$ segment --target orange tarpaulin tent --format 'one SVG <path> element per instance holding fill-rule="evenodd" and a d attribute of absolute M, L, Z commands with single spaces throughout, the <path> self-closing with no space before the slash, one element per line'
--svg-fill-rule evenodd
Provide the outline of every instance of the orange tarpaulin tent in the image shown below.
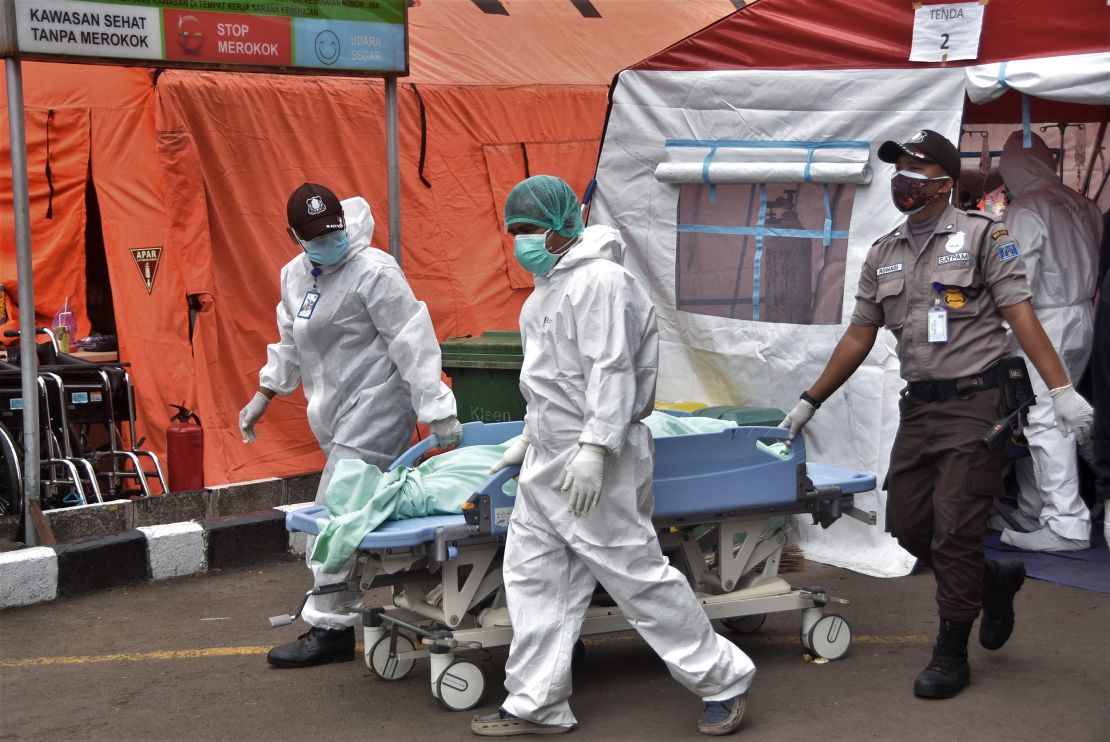
<path fill-rule="evenodd" d="M 374 245 L 388 246 L 383 83 L 379 80 L 29 63 L 23 65 L 37 323 L 46 325 L 67 297 L 78 315 L 77 339 L 91 331 L 88 297 L 100 287 L 85 279 L 102 242 L 122 362 L 128 362 L 136 388 L 140 436 L 161 456 L 173 402 L 195 409 L 205 427 L 205 482 L 211 485 L 320 469 L 323 459 L 308 428 L 300 394 L 272 405 L 252 447 L 240 443 L 236 414 L 255 390 L 267 343 L 274 341 L 279 268 L 298 251 L 285 235 L 285 199 L 304 180 L 327 184 L 341 197 L 366 196 L 378 219 Z M 416 0 L 409 8 L 411 75 L 399 81 L 403 267 L 417 297 L 428 303 L 439 338 L 517 327 L 518 311 L 533 284 L 514 262 L 501 222 L 501 206 L 510 188 L 527 174 L 556 173 L 581 193 L 593 174 L 611 79 L 619 70 L 736 9 L 734 1 L 508 0 L 489 2 Z M 0 123 L 0 151 L 5 172 L 0 183 L 0 273 L 10 314 L 6 329 L 18 327 L 18 296 L 6 110 Z"/>

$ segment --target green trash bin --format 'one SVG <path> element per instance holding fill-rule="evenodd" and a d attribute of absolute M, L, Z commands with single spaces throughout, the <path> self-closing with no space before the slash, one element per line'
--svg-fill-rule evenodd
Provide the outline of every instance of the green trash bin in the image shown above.
<path fill-rule="evenodd" d="M 732 421 L 741 426 L 753 426 L 776 427 L 785 417 L 787 413 L 775 408 L 727 406 L 706 407 L 691 414 L 695 416 Z"/>
<path fill-rule="evenodd" d="M 523 359 L 522 341 L 519 332 L 487 331 L 478 337 L 468 336 L 447 339 L 441 345 L 443 371 L 450 377 L 457 404 L 458 418 L 461 422 L 500 422 L 524 419 L 526 405 L 519 388 L 519 374 Z"/>

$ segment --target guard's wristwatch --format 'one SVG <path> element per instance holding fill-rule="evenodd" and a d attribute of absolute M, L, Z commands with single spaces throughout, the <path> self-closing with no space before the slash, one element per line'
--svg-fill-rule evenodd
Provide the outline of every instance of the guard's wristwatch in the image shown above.
<path fill-rule="evenodd" d="M 811 396 L 807 392 L 803 391 L 800 396 L 800 399 L 812 405 L 815 410 L 821 407 L 821 403 Z"/>

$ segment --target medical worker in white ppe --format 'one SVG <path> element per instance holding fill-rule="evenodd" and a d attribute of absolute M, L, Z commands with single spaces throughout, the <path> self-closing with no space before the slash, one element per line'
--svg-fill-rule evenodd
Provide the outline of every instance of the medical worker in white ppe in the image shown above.
<path fill-rule="evenodd" d="M 1021 248 L 1036 314 L 1071 378 L 1080 379 L 1089 358 L 1094 340 L 1093 307 L 1103 223 L 1097 204 L 1064 185 L 1057 175 L 1055 161 L 1045 142 L 1034 134 L 1029 148 L 1023 147 L 1023 132 L 1015 131 L 1005 143 L 998 169 L 1013 199 L 1004 213 L 1005 223 Z M 1004 528 L 1001 539 L 1005 544 L 1033 551 L 1076 551 L 1089 547 L 1091 521 L 1089 511 L 1080 495 L 1075 437 L 1063 435 L 1055 423 L 1050 394 L 1038 373 L 1030 373 L 1037 402 L 1030 410 L 1024 433 L 1031 455 L 1014 462 L 1019 486 L 1018 509 L 1013 516 L 1029 533 Z M 991 523 L 1001 530 L 1003 525 L 997 517 Z"/>
<path fill-rule="evenodd" d="M 426 305 L 415 298 L 394 258 L 370 245 L 374 223 L 368 202 L 359 196 L 341 201 L 326 187 L 306 182 L 294 191 L 286 204 L 290 236 L 305 250 L 281 268 L 281 300 L 277 306 L 278 342 L 267 346 L 267 362 L 260 372 L 260 389 L 240 413 L 239 423 L 244 442 L 255 442 L 255 427 L 274 395 L 286 396 L 303 384 L 309 424 L 327 458 L 315 499 L 321 504 L 337 462 L 354 458 L 385 469 L 409 446 L 417 419 L 429 425 L 443 447 L 459 444 L 462 433 L 452 392 L 441 380 L 441 353 Z M 295 641 L 272 649 L 267 660 L 276 667 L 302 667 L 353 659 L 357 616 L 336 614 L 335 606 L 353 596 L 349 593 L 333 593 L 310 598 L 301 615 L 311 629 Z M 325 574 L 309 560 L 316 586 L 341 582 L 344 574 Z"/>
<path fill-rule="evenodd" d="M 663 557 L 652 523 L 653 440 L 642 421 L 653 409 L 657 373 L 658 339 L 653 305 L 634 277 L 620 265 L 624 246 L 616 229 L 598 225 L 583 229 L 578 199 L 564 180 L 543 175 L 525 179 L 508 194 L 504 222 L 515 239 L 515 254 L 523 267 L 535 274 L 535 288 L 522 309 L 520 321 L 524 352 L 519 384 L 527 404 L 525 431 L 494 469 L 522 464 L 504 555 L 503 575 L 514 634 L 505 671 L 508 696 L 497 713 L 473 718 L 471 731 L 485 736 L 567 732 L 578 725 L 569 705 L 572 651 L 597 582 L 601 583 L 633 626 L 664 661 L 673 677 L 706 701 L 697 729 L 708 734 L 726 734 L 739 727 L 755 666 L 741 650 L 715 632 L 685 578 Z"/>

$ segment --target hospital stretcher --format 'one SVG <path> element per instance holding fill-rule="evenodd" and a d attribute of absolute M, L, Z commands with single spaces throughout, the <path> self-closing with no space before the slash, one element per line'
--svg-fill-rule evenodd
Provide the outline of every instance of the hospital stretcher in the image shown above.
<path fill-rule="evenodd" d="M 786 537 L 787 514 L 808 514 L 826 528 L 844 513 L 874 525 L 875 514 L 854 508 L 853 496 L 875 488 L 875 475 L 806 461 L 805 442 L 799 434 L 785 458 L 764 445 L 785 439 L 786 429 L 742 426 L 712 433 L 655 438 L 654 520 L 663 550 L 690 582 L 707 615 L 744 634 L 757 630 L 769 612 L 801 610 L 801 644 L 808 653 L 832 660 L 844 656 L 851 643 L 851 629 L 842 617 L 824 612 L 827 603 L 848 603 L 820 588 L 795 589 L 777 574 Z M 361 601 L 341 606 L 340 611 L 362 613 L 365 663 L 378 678 L 395 681 L 407 675 L 419 658 L 430 658 L 432 694 L 447 708 L 460 711 L 480 704 L 485 683 L 480 667 L 456 655 L 458 651 L 508 645 L 512 636 L 501 577 L 501 556 L 514 496 L 506 492 L 520 468 L 514 466 L 491 477 L 466 503 L 463 514 L 386 521 L 361 540 L 354 569 L 347 581 L 308 591 L 296 614 L 270 618 L 273 627 L 291 623 L 312 594 L 391 587 L 393 606 L 372 608 Z M 521 433 L 523 422 L 486 423 L 464 424 L 463 446 L 500 444 Z M 582 636 L 630 629 L 619 609 L 595 599 L 582 626 Z M 318 520 L 328 518 L 325 506 L 315 506 L 288 513 L 287 530 L 318 534 Z M 391 467 L 412 466 L 434 446 L 431 438 L 407 450 Z"/>

